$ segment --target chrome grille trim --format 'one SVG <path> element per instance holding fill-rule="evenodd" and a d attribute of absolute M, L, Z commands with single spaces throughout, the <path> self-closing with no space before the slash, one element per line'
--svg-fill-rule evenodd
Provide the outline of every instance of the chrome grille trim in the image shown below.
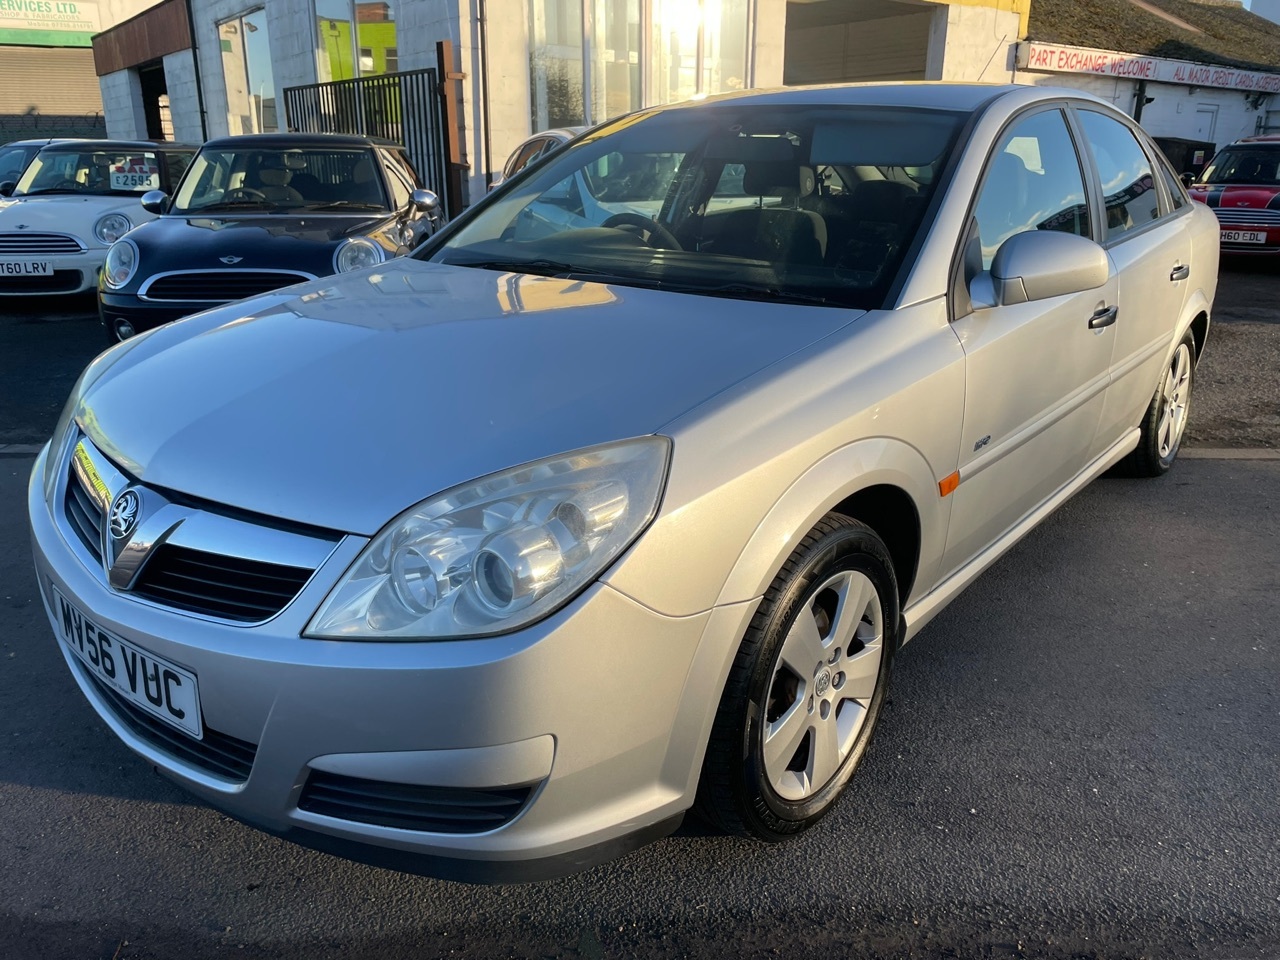
<path fill-rule="evenodd" d="M 138 295 L 140 299 L 152 302 L 222 304 L 295 284 L 317 279 L 316 275 L 301 271 L 249 268 L 245 269 L 225 269 L 166 271 L 151 276 L 140 287 Z M 237 278 L 245 276 L 260 277 L 265 283 L 277 278 L 280 282 L 264 289 L 252 289 L 241 295 L 227 295 L 227 286 Z M 164 291 L 165 284 L 161 284 L 162 292 L 158 295 L 152 294 L 152 289 L 157 283 L 171 278 L 181 278 L 198 281 L 190 286 L 195 295 L 189 292 L 183 296 L 167 295 Z"/>
<path fill-rule="evenodd" d="M 103 584 L 138 602 L 208 620 L 245 627 L 273 619 L 297 597 L 343 540 L 342 534 L 245 514 L 141 484 L 117 468 L 84 436 L 71 443 L 60 471 L 56 518 L 62 536 Z M 113 541 L 101 532 L 116 497 L 127 488 L 138 491 L 146 511 L 126 541 Z"/>
<path fill-rule="evenodd" d="M 80 240 L 70 234 L 50 233 L 34 233 L 5 231 L 0 233 L 0 257 L 42 255 L 77 254 L 85 251 L 86 247 Z"/>
<path fill-rule="evenodd" d="M 1254 226 L 1280 225 L 1280 210 L 1245 208 L 1217 207 L 1212 209 L 1223 224 Z"/>

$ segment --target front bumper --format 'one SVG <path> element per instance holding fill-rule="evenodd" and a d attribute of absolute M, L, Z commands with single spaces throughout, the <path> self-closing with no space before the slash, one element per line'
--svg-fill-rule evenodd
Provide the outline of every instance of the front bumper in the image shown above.
<path fill-rule="evenodd" d="M 98 297 L 99 317 L 104 329 L 113 336 L 119 321 L 126 321 L 135 333 L 140 333 L 219 305 L 205 302 L 195 303 L 177 303 L 173 302 L 153 303 L 144 300 L 135 295 L 115 293 L 100 288 Z"/>
<path fill-rule="evenodd" d="M 741 604 L 680 618 L 664 617 L 599 582 L 550 619 L 506 637 L 450 642 L 338 642 L 301 639 L 301 632 L 327 592 L 366 542 L 357 536 L 344 539 L 291 604 L 263 625 L 237 626 L 160 607 L 114 590 L 70 531 L 62 511 L 65 470 L 47 503 L 41 481 L 48 448 L 34 464 L 28 505 L 38 583 L 56 636 L 60 628 L 55 589 L 101 627 L 191 672 L 197 678 L 204 728 L 252 747 L 244 776 L 218 774 L 138 727 L 63 642 L 59 646 L 84 696 L 117 736 L 160 771 L 231 816 L 307 846 L 408 871 L 471 881 L 531 880 L 580 870 L 673 830 L 693 800 L 705 733 L 719 696 L 718 681 L 755 604 Z M 316 810 L 315 784 L 404 784 L 432 791 L 493 792 L 527 787 L 519 812 L 498 828 L 469 833 L 406 829 Z"/>
<path fill-rule="evenodd" d="M 1222 253 L 1232 255 L 1256 255 L 1273 256 L 1280 255 L 1280 225 L 1271 226 L 1245 222 L 1230 222 L 1229 214 L 1225 217 L 1219 212 L 1219 222 Z M 1266 237 L 1263 242 L 1245 241 L 1236 238 L 1246 235 L 1255 235 L 1262 234 Z"/>
<path fill-rule="evenodd" d="M 8 256 L 3 259 L 33 259 L 51 262 L 53 272 L 51 276 L 17 276 L 0 275 L 0 296 L 26 296 L 46 294 L 71 294 L 82 293 L 96 288 L 99 274 L 106 257 L 106 247 L 81 252 L 55 255 L 34 254 L 26 257 L 16 257 Z"/>

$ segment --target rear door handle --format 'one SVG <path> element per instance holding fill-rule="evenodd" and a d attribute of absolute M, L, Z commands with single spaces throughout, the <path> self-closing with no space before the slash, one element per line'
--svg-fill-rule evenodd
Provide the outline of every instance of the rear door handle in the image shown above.
<path fill-rule="evenodd" d="M 1190 266 L 1180 264 L 1174 267 L 1170 275 L 1170 280 L 1174 282 L 1180 281 L 1188 279 L 1190 272 Z"/>
<path fill-rule="evenodd" d="M 1111 306 L 1109 307 L 1102 307 L 1097 310 L 1089 320 L 1088 325 L 1090 329 L 1100 329 L 1111 325 L 1116 322 L 1118 311 L 1118 306 Z"/>

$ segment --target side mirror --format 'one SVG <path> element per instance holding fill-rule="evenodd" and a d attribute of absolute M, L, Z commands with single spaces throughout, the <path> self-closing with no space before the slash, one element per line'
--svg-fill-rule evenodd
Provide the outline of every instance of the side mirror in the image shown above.
<path fill-rule="evenodd" d="M 1196 182 L 1197 174 L 1191 171 L 1187 171 L 1180 174 L 1180 181 L 1187 187 L 1191 187 Z"/>
<path fill-rule="evenodd" d="M 441 213 L 441 204 L 439 198 L 433 191 L 425 189 L 415 189 L 411 195 L 409 205 L 414 212 L 424 215 L 431 220 L 437 220 Z"/>
<path fill-rule="evenodd" d="M 12 181 L 0 182 L 0 197 L 10 197 L 16 189 L 16 182 Z"/>
<path fill-rule="evenodd" d="M 160 190 L 152 190 L 144 194 L 141 198 L 141 206 L 147 211 L 154 214 L 159 215 L 164 213 L 167 207 L 169 199 L 168 195 Z"/>
<path fill-rule="evenodd" d="M 994 257 L 990 271 L 975 278 L 970 290 L 975 307 L 1013 305 L 1096 289 L 1106 283 L 1110 274 L 1108 257 L 1103 248 L 1088 238 L 1061 232 L 1036 230 L 1015 235 L 1002 244 Z"/>

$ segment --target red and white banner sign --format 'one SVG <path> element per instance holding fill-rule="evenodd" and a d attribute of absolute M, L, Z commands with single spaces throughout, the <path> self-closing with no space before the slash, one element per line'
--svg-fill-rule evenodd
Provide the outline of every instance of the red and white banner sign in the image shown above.
<path fill-rule="evenodd" d="M 1049 72 L 1084 73 L 1130 79 L 1204 87 L 1222 88 L 1253 92 L 1280 93 L 1280 73 L 1267 73 L 1111 51 L 1028 42 L 1018 44 L 1018 69 Z"/>

